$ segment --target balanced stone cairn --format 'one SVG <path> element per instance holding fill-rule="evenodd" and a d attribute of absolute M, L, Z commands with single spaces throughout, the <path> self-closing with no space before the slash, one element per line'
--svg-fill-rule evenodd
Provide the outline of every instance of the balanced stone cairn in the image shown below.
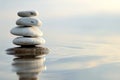
<path fill-rule="evenodd" d="M 45 43 L 45 40 L 42 38 L 41 37 L 43 34 L 39 28 L 38 26 L 41 26 L 42 22 L 38 19 L 32 17 L 39 15 L 37 14 L 40 14 L 36 11 L 20 11 L 19 13 L 18 11 L 18 16 L 21 17 L 21 18 L 16 21 L 16 23 L 18 26 L 12 29 L 10 32 L 14 35 L 21 36 L 16 38 L 13 41 L 13 42 L 15 45 L 19 45 L 19 47 L 10 48 L 6 50 L 8 55 L 15 55 L 13 56 L 18 57 L 13 60 L 14 61 L 12 65 L 13 66 L 13 70 L 16 72 L 19 77 L 19 80 L 38 80 L 38 74 L 42 71 L 46 69 L 46 67 L 44 65 L 45 58 L 43 57 L 45 56 L 49 53 L 49 49 L 45 47 L 39 46 L 36 45 L 40 45 Z"/>
<path fill-rule="evenodd" d="M 42 38 L 41 37 L 43 34 L 39 28 L 40 25 L 41 27 L 42 23 L 39 19 L 35 18 L 32 18 L 39 15 L 40 14 L 36 11 L 20 11 L 19 13 L 18 11 L 18 16 L 21 17 L 21 18 L 16 21 L 16 25 L 19 25 L 17 27 L 13 28 L 10 32 L 14 35 L 21 36 L 16 38 L 13 40 L 13 42 L 15 45 L 19 45 L 23 47 L 32 47 L 38 45 L 44 44 L 45 42 L 46 41 Z"/>
<path fill-rule="evenodd" d="M 42 37 L 43 33 L 42 32 L 39 28 L 40 25 L 41 27 L 42 23 L 39 19 L 35 18 L 34 17 L 40 14 L 36 11 L 20 11 L 19 13 L 18 11 L 18 16 L 21 17 L 21 18 L 16 21 L 16 23 L 18 26 L 14 28 L 10 31 L 13 35 L 20 36 L 16 38 L 13 41 L 14 44 L 20 46 L 18 47 L 10 48 L 6 50 L 7 52 L 7 54 L 16 56 L 17 57 L 35 57 L 40 56 L 40 57 L 49 53 L 49 49 L 45 47 L 39 46 L 36 45 L 41 45 L 45 43 L 45 41 Z"/>

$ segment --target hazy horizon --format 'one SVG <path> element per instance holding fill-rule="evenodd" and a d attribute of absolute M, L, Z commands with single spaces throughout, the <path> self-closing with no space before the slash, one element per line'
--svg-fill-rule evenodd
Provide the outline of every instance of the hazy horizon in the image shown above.
<path fill-rule="evenodd" d="M 46 42 L 45 46 L 51 49 L 50 53 L 47 57 L 46 60 L 46 64 L 48 68 L 48 70 L 44 72 L 42 76 L 40 77 L 44 80 L 57 80 L 55 79 L 64 80 L 68 79 L 70 80 L 74 80 L 72 79 L 78 80 L 83 79 L 83 80 L 87 79 L 96 80 L 119 80 L 120 78 L 119 76 L 120 72 L 119 68 L 120 66 L 120 49 L 120 1 L 118 0 L 35 0 L 31 1 L 25 0 L 0 0 L 0 5 L 1 13 L 0 18 L 1 27 L 0 32 L 1 36 L 0 40 L 1 42 L 0 49 L 2 54 L 1 55 L 0 63 L 1 67 L 0 68 L 1 72 L 0 73 L 1 77 L 0 79 L 5 80 L 11 78 L 12 80 L 16 80 L 14 74 L 9 71 L 10 67 L 9 63 L 11 58 L 5 54 L 5 50 L 16 45 L 12 44 L 12 40 L 17 36 L 10 34 L 10 30 L 18 25 L 15 24 L 16 20 L 21 18 L 17 16 L 17 12 L 20 11 L 33 10 L 37 10 L 40 14 L 41 15 L 35 17 L 39 18 L 43 23 L 43 24 L 40 28 L 43 32 L 44 33 L 43 37 L 45 38 Z M 8 78 L 6 76 L 7 74 Z"/>

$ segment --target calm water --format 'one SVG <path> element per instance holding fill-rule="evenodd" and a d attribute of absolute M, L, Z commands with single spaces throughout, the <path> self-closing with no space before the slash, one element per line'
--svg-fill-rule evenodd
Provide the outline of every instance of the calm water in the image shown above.
<path fill-rule="evenodd" d="M 72 27 L 73 32 L 68 32 L 64 30 L 61 34 L 53 34 L 53 32 L 51 31 L 47 32 L 48 30 L 47 28 L 43 28 L 44 34 L 45 32 L 44 36 L 46 39 L 46 45 L 43 45 L 50 49 L 50 53 L 43 58 L 47 59 L 43 62 L 41 62 L 41 60 L 36 62 L 36 59 L 33 59 L 34 67 L 36 67 L 35 63 L 36 64 L 39 64 L 38 65 L 42 63 L 44 66 L 40 67 L 41 66 L 36 66 L 41 68 L 37 71 L 40 72 L 38 76 L 38 80 L 74 80 L 72 79 L 77 80 L 120 80 L 120 75 L 119 77 L 120 71 L 120 56 L 119 52 L 120 46 L 120 41 L 119 43 L 120 37 L 115 34 L 113 35 L 106 35 L 105 32 L 103 36 L 103 34 L 99 35 L 96 31 L 92 33 L 93 30 L 91 32 L 91 30 L 87 33 L 91 33 L 91 34 L 96 33 L 95 35 L 87 35 L 83 34 L 81 35 L 81 29 L 76 27 L 74 27 L 74 30 Z M 10 36 L 9 39 L 7 38 L 9 41 L 6 41 L 9 43 L 1 43 L 1 47 L 0 70 L 0 79 L 3 80 L 19 80 L 19 76 L 16 73 L 21 70 L 26 71 L 26 67 L 29 67 L 26 65 L 22 68 L 18 66 L 16 67 L 11 65 L 14 64 L 12 63 L 17 64 L 17 58 L 16 61 L 13 61 L 14 57 L 6 54 L 5 50 L 9 48 L 16 46 L 12 44 L 12 39 Z M 80 32 L 78 33 L 74 33 L 74 31 L 78 31 L 78 28 Z M 111 32 L 112 31 L 108 31 L 109 33 L 110 34 Z M 30 62 L 33 60 L 27 60 Z M 26 60 L 24 59 L 24 61 L 28 61 Z M 116 30 L 117 32 L 117 29 L 113 29 Z M 54 33 L 57 32 L 56 30 Z"/>
<path fill-rule="evenodd" d="M 78 10 L 79 4 L 75 3 L 74 2 L 74 6 L 71 6 L 72 2 L 72 0 L 64 0 L 67 4 L 59 4 L 59 1 L 62 3 L 63 0 L 50 1 L 45 1 L 39 0 L 31 1 L 28 5 L 27 1 L 23 0 L 19 1 L 19 2 L 14 0 L 7 3 L 6 1 L 0 0 L 2 1 L 1 3 L 2 7 L 0 23 L 1 24 L 0 35 L 1 33 L 0 42 L 0 52 L 1 50 L 0 59 L 0 80 L 19 80 L 19 75 L 21 74 L 15 74 L 19 71 L 26 71 L 26 66 L 27 68 L 29 64 L 34 66 L 29 68 L 30 72 L 38 71 L 38 80 L 120 80 L 120 15 L 118 14 L 116 15 L 111 13 L 113 12 L 119 8 L 115 9 L 113 8 L 117 8 L 112 6 L 113 10 L 109 9 L 109 6 L 104 9 L 103 8 L 101 4 L 100 3 L 98 7 L 96 3 L 95 4 L 96 8 L 94 12 L 94 5 L 90 10 L 87 1 L 87 0 L 84 0 L 82 4 L 81 2 L 80 10 Z M 44 46 L 50 49 L 50 53 L 43 58 L 45 59 L 17 59 L 16 60 L 14 56 L 7 55 L 5 50 L 16 46 L 12 44 L 12 40 L 16 37 L 12 35 L 9 32 L 12 28 L 16 26 L 15 22 L 18 18 L 16 14 L 17 11 L 22 9 L 31 9 L 32 5 L 33 9 L 37 9 L 41 11 L 41 17 L 38 17 L 43 21 L 43 25 L 40 29 L 44 32 L 44 37 L 46 41 L 46 43 Z M 20 66 L 15 66 L 12 64 L 16 64 L 20 61 L 24 61 L 20 63 L 25 65 L 24 66 L 18 65 Z M 81 14 L 81 10 L 82 10 L 83 14 L 85 13 L 85 15 Z M 93 0 L 89 0 L 92 6 L 91 1 L 94 1 Z M 69 1 L 71 1 L 68 6 L 67 5 Z M 88 13 L 91 9 L 91 13 L 90 14 Z M 87 3 L 85 6 L 84 7 L 84 3 Z M 78 2 L 80 1 L 78 0 L 74 0 Z M 65 5 L 62 8 L 61 5 Z M 105 13 L 105 10 L 109 11 Z M 107 14 L 109 13 L 110 10 L 111 14 Z M 34 76 L 36 75 L 33 75 L 29 74 L 29 75 Z M 13 5 L 14 1 L 16 3 Z M 6 5 L 2 4 L 3 3 L 7 4 Z M 84 11 L 84 10 L 88 10 L 89 11 Z M 103 11 L 103 12 L 100 13 L 100 11 Z M 53 6 L 57 5 L 57 7 Z M 108 2 L 105 3 L 109 3 L 109 0 Z M 105 1 L 101 2 L 102 3 Z M 97 13 L 98 10 L 98 15 Z M 114 5 L 115 6 L 115 2 Z"/>
<path fill-rule="evenodd" d="M 38 78 L 40 80 L 67 80 L 65 79 L 74 80 L 72 79 L 78 80 L 82 79 L 89 80 L 87 79 L 98 80 L 119 80 L 120 78 L 119 73 L 120 75 L 120 58 L 119 54 L 115 53 L 117 51 L 115 50 L 110 50 L 113 48 L 108 48 L 108 44 L 109 45 L 111 44 L 97 43 L 98 44 L 92 43 L 75 43 L 80 45 L 69 45 L 67 44 L 61 45 L 48 46 L 51 50 L 51 51 L 46 57 L 45 56 L 46 60 L 43 65 L 47 68 L 45 70 L 41 70 L 41 66 L 40 69 L 41 72 L 40 71 Z M 0 75 L 0 79 L 3 80 L 18 80 L 18 76 L 17 76 L 15 71 L 13 69 L 15 68 L 11 65 L 16 62 L 14 60 L 13 62 L 13 57 L 11 56 L 6 55 L 5 51 L 1 53 L 0 64 L 0 68 L 1 70 Z M 23 69 L 20 69 L 21 70 L 26 71 L 27 64 L 25 68 L 25 65 L 24 65 Z M 39 62 L 34 63 L 34 66 L 36 66 L 35 64 L 41 64 L 40 60 Z M 19 68 L 18 70 L 19 72 Z M 38 71 L 39 73 L 39 69 Z M 106 48 L 107 47 L 107 50 Z"/>

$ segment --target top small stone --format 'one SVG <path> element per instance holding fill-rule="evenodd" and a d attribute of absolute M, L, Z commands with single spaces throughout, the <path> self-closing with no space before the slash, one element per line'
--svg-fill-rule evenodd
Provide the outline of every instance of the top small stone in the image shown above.
<path fill-rule="evenodd" d="M 19 15 L 17 16 L 24 17 L 31 17 L 39 15 L 40 14 L 36 11 L 21 11 L 17 13 Z"/>

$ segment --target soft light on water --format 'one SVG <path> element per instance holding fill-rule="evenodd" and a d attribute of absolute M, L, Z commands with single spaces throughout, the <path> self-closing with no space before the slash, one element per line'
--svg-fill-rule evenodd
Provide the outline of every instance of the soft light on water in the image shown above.
<path fill-rule="evenodd" d="M 0 14 L 1 20 L 0 19 L 1 27 L 0 32 L 1 36 L 0 40 L 1 42 L 0 49 L 1 53 L 0 64 L 0 80 L 18 80 L 18 77 L 15 72 L 12 72 L 12 61 L 14 57 L 6 54 L 6 49 L 16 46 L 12 44 L 12 40 L 16 37 L 12 35 L 9 32 L 12 28 L 16 26 L 15 21 L 20 17 L 17 17 L 16 13 L 21 10 L 37 10 L 41 13 L 40 14 L 39 18 L 43 21 L 43 26 L 39 28 L 43 31 L 46 42 L 45 46 L 50 49 L 50 53 L 46 56 L 46 60 L 44 63 L 46 67 L 46 70 L 41 72 L 38 76 L 40 80 L 73 80 L 89 80 L 87 79 L 94 80 L 120 80 L 120 75 L 119 77 L 120 71 L 120 30 L 120 17 L 119 13 L 120 13 L 119 5 L 120 1 L 116 0 L 99 0 L 95 1 L 91 0 L 70 0 L 72 1 L 65 0 L 47 1 L 38 0 L 32 1 L 27 1 L 23 0 L 19 1 L 12 0 L 14 1 L 0 1 L 1 7 L 1 16 Z"/>

